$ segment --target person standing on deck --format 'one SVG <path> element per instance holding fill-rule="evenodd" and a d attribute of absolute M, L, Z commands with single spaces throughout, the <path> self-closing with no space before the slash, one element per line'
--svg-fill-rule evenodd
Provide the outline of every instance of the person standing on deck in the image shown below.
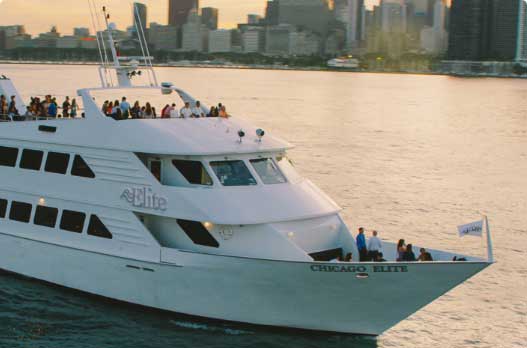
<path fill-rule="evenodd" d="M 69 118 L 70 114 L 70 108 L 71 106 L 69 96 L 66 96 L 65 100 L 62 105 L 63 113 L 63 118 Z"/>
<path fill-rule="evenodd" d="M 369 238 L 367 248 L 369 252 L 368 256 L 371 261 L 375 261 L 377 259 L 377 255 L 382 252 L 382 244 L 381 240 L 377 237 L 378 234 L 376 230 L 372 231 L 372 237 Z"/>
<path fill-rule="evenodd" d="M 359 255 L 360 259 L 361 262 L 368 261 L 368 252 L 366 244 L 366 239 L 364 235 L 364 229 L 365 228 L 361 227 L 359 229 L 359 233 L 356 238 L 356 244 L 359 251 Z"/>
<path fill-rule="evenodd" d="M 122 100 L 120 106 L 122 113 L 122 118 L 124 119 L 128 119 L 130 115 L 130 107 L 131 107 L 126 97 L 122 97 Z"/>

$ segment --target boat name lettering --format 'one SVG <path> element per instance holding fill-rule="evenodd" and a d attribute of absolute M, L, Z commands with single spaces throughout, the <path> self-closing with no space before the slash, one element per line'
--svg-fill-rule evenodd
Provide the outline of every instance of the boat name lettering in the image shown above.
<path fill-rule="evenodd" d="M 314 272 L 326 272 L 337 273 L 341 272 L 350 273 L 364 273 L 368 272 L 367 267 L 363 266 L 341 265 L 311 265 L 310 269 Z M 373 273 L 404 273 L 408 272 L 408 266 L 400 266 L 398 265 L 394 266 L 382 265 L 377 266 L 373 266 Z"/>
<path fill-rule="evenodd" d="M 358 273 L 362 273 L 367 271 L 367 268 L 363 266 L 338 265 L 311 265 L 311 270 L 314 272 L 337 272 Z"/>
<path fill-rule="evenodd" d="M 158 211 L 166 211 L 167 209 L 168 203 L 167 199 L 158 195 L 153 193 L 152 189 L 143 187 L 144 188 L 128 188 L 124 190 L 120 198 L 123 199 L 132 205 L 137 208 L 141 208 L 150 209 Z"/>
<path fill-rule="evenodd" d="M 398 272 L 404 273 L 408 272 L 408 267 L 406 266 L 395 266 L 381 265 L 379 266 L 373 266 L 373 271 L 376 273 L 400 273 Z"/>

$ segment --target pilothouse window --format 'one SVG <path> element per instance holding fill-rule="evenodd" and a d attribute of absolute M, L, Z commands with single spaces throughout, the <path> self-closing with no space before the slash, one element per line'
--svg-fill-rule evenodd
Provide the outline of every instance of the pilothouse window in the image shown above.
<path fill-rule="evenodd" d="M 257 185 L 256 181 L 243 161 L 239 160 L 232 161 L 210 162 L 211 167 L 215 173 L 222 185 L 227 186 L 246 186 Z"/>
<path fill-rule="evenodd" d="M 277 167 L 273 160 L 270 158 L 265 158 L 261 159 L 256 159 L 250 161 L 253 167 L 260 177 L 263 182 L 267 185 L 276 184 L 281 184 L 286 182 L 285 178 Z"/>
<path fill-rule="evenodd" d="M 17 148 L 7 147 L 0 146 L 0 166 L 4 166 L 13 167 L 17 164 L 16 163 L 18 156 L 18 152 L 19 150 Z"/>
<path fill-rule="evenodd" d="M 173 160 L 172 163 L 185 178 L 190 184 L 199 185 L 206 185 L 210 186 L 213 185 L 212 179 L 204 167 L 202 163 L 198 161 L 178 160 Z"/>

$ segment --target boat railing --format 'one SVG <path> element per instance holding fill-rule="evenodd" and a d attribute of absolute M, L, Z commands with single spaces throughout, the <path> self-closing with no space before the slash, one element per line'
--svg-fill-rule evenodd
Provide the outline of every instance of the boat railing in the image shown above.
<path fill-rule="evenodd" d="M 0 114 L 0 123 L 16 122 L 39 121 L 45 121 L 58 120 L 62 119 L 63 120 L 68 120 L 81 119 L 84 117 L 75 116 L 77 117 L 65 117 L 59 116 L 55 117 L 45 116 L 29 116 L 5 114 Z"/>

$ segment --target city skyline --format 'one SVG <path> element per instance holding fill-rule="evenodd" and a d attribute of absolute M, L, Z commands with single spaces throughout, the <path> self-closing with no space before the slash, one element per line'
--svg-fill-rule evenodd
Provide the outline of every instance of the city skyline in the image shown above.
<path fill-rule="evenodd" d="M 38 0 L 26 0 L 22 2 L 18 0 L 0 0 L 0 12 L 9 14 L 3 21 L 2 25 L 11 25 L 20 24 L 25 25 L 27 32 L 33 35 L 48 31 L 53 26 L 57 26 L 61 33 L 71 33 L 74 27 L 88 27 L 92 30 L 91 19 L 89 12 L 88 2 L 84 1 L 75 6 L 71 6 L 71 0 L 52 0 L 53 6 L 49 5 L 50 1 Z M 242 2 L 234 0 L 200 0 L 200 7 L 215 7 L 219 9 L 219 27 L 224 28 L 233 28 L 239 23 L 246 23 L 248 13 L 264 15 L 266 6 L 267 0 L 246 0 Z M 131 0 L 112 0 L 107 2 L 95 1 L 100 6 L 106 4 L 112 15 L 112 20 L 122 29 L 132 24 L 132 17 Z M 148 6 L 148 22 L 167 23 L 168 1 L 162 0 L 146 0 L 140 1 Z M 365 0 L 366 5 L 370 7 L 379 2 L 379 0 Z"/>

